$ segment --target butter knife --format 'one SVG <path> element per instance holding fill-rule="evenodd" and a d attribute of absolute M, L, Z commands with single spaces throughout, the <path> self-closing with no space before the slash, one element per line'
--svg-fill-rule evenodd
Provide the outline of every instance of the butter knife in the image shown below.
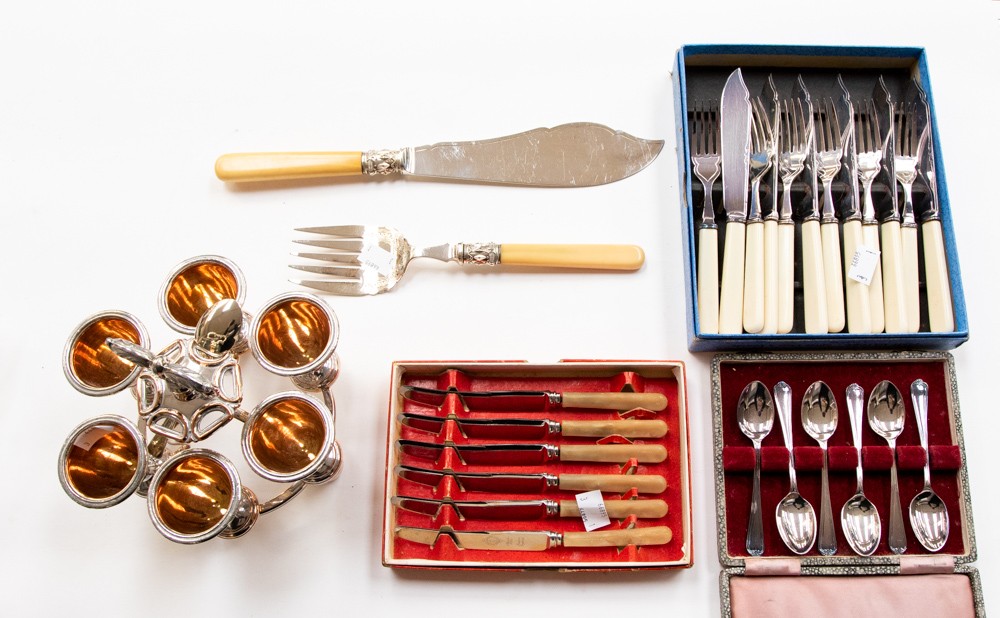
<path fill-rule="evenodd" d="M 663 146 L 664 141 L 641 139 L 599 124 L 580 122 L 538 129 L 498 138 L 463 142 L 446 142 L 417 147 L 349 152 L 285 152 L 224 154 L 216 161 L 215 170 L 218 179 L 235 182 L 266 181 L 341 176 L 380 176 L 400 174 L 417 177 L 490 183 L 555 187 L 580 187 L 601 185 L 623 179 L 640 171 L 656 158 Z"/>
<path fill-rule="evenodd" d="M 597 530 L 588 532 L 520 531 L 457 531 L 448 526 L 437 529 L 402 527 L 395 527 L 395 533 L 398 538 L 431 546 L 435 545 L 439 537 L 446 536 L 460 549 L 512 551 L 543 551 L 561 546 L 568 547 L 623 547 L 629 545 L 663 545 L 669 543 L 672 538 L 670 527 L 660 526 L 614 530 Z"/>
<path fill-rule="evenodd" d="M 720 299 L 719 333 L 724 334 L 738 334 L 743 332 L 743 299 L 747 206 L 749 172 L 751 108 L 748 90 L 743 80 L 741 69 L 736 69 L 728 78 L 722 93 L 720 114 L 721 118 L 723 206 L 726 212 L 726 220 L 721 293 Z"/>

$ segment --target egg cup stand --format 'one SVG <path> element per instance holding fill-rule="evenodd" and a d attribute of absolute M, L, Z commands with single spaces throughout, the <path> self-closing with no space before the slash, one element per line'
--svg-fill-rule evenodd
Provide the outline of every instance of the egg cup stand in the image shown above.
<path fill-rule="evenodd" d="M 171 328 L 185 335 L 154 355 L 145 326 L 130 314 L 116 310 L 99 313 L 83 321 L 68 339 L 63 358 L 64 373 L 72 386 L 85 395 L 103 397 L 128 389 L 136 400 L 138 419 L 134 422 L 113 413 L 86 420 L 71 432 L 60 451 L 58 473 L 63 488 L 74 501 L 88 508 L 108 508 L 135 494 L 146 499 L 153 526 L 168 539 L 188 545 L 217 537 L 236 538 L 248 533 L 261 514 L 271 512 L 295 497 L 306 485 L 332 481 L 341 471 L 341 454 L 335 431 L 335 403 L 330 389 L 340 370 L 335 349 L 340 334 L 336 316 L 323 300 L 309 294 L 286 293 L 273 298 L 252 318 L 243 312 L 244 278 L 236 264 L 221 256 L 199 256 L 178 264 L 160 289 L 159 313 Z M 217 451 L 198 445 L 234 419 L 243 423 L 240 448 L 251 469 L 266 480 L 289 485 L 276 496 L 262 503 L 243 482 L 231 459 Z M 250 357 L 271 374 L 289 377 L 298 389 L 271 394 L 249 412 L 243 409 L 242 363 Z"/>

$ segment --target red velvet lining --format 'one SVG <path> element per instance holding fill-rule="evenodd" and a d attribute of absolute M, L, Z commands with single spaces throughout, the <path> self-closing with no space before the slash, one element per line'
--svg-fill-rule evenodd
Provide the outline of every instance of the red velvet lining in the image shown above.
<path fill-rule="evenodd" d="M 604 420 L 622 418 L 660 418 L 667 422 L 669 432 L 661 439 L 636 439 L 633 443 L 665 445 L 669 454 L 665 462 L 658 464 L 573 463 L 555 460 L 540 465 L 480 466 L 465 464 L 454 449 L 445 448 L 437 462 L 398 452 L 397 463 L 430 469 L 472 472 L 575 474 L 657 474 L 667 478 L 667 490 L 660 494 L 639 494 L 634 491 L 617 494 L 604 493 L 605 499 L 662 499 L 668 503 L 668 513 L 664 518 L 614 520 L 605 530 L 633 527 L 669 526 L 674 537 L 667 545 L 617 548 L 554 548 L 544 551 L 460 550 L 450 538 L 442 535 L 433 546 L 399 539 L 389 540 L 393 561 L 476 562 L 502 567 L 506 564 L 580 563 L 619 563 L 624 567 L 636 562 L 677 562 L 690 555 L 690 547 L 685 547 L 681 468 L 678 462 L 682 443 L 687 444 L 687 433 L 680 431 L 679 419 L 687 412 L 679 407 L 682 386 L 673 377 L 648 377 L 627 370 L 607 377 L 537 377 L 538 370 L 526 367 L 523 377 L 513 373 L 502 377 L 478 375 L 473 371 L 448 370 L 436 377 L 403 374 L 402 385 L 471 390 L 546 390 L 560 392 L 659 392 L 668 397 L 667 409 L 657 412 L 638 410 L 623 413 L 552 408 L 545 412 L 464 412 L 456 397 L 450 397 L 440 410 L 404 400 L 402 411 L 441 416 L 451 413 L 461 418 L 544 418 L 552 420 Z M 392 506 L 395 525 L 433 529 L 448 525 L 457 531 L 489 530 L 584 531 L 582 519 L 550 517 L 534 520 L 500 521 L 461 519 L 452 508 L 442 508 L 436 516 L 416 513 Z M 388 491 L 393 495 L 456 500 L 573 500 L 576 492 L 550 487 L 539 493 L 521 494 L 463 491 L 453 477 L 445 476 L 436 488 L 390 474 Z M 396 448 L 395 439 L 409 439 L 440 444 L 449 440 L 458 445 L 517 442 L 513 440 L 475 440 L 464 437 L 454 421 L 446 421 L 439 436 L 412 428 L 390 419 L 390 449 Z M 619 435 L 602 439 L 564 438 L 557 434 L 531 443 L 561 444 L 630 443 Z"/>
<path fill-rule="evenodd" d="M 908 502 L 923 488 L 924 451 L 920 444 L 908 388 L 919 377 L 929 386 L 929 450 L 933 488 L 949 507 L 951 531 L 941 554 L 964 554 L 961 490 L 959 473 L 962 463 L 950 411 L 950 383 L 943 360 L 823 361 L 724 362 L 720 365 L 723 445 L 722 459 L 725 483 L 728 555 L 744 558 L 754 462 L 752 443 L 740 431 L 736 415 L 737 403 L 744 386 L 756 379 L 771 388 L 782 379 L 792 387 L 793 435 L 799 491 L 818 511 L 820 504 L 820 472 L 822 461 L 819 446 L 801 427 L 800 405 L 805 390 L 815 380 L 825 380 L 837 397 L 839 424 L 829 443 L 830 486 L 838 544 L 838 555 L 853 555 L 838 524 L 841 506 L 855 493 L 857 458 L 851 435 L 845 396 L 846 386 L 856 382 L 865 389 L 865 400 L 880 380 L 891 380 L 904 395 L 906 414 L 904 430 L 897 440 L 896 456 L 900 495 L 909 554 L 926 553 L 913 534 L 907 515 Z M 794 556 L 780 539 L 774 516 L 776 505 L 789 490 L 788 459 L 777 417 L 771 432 L 763 441 L 761 486 L 764 518 L 765 556 Z M 883 530 L 882 540 L 874 555 L 890 555 L 887 545 L 889 514 L 889 473 L 893 454 L 886 441 L 869 428 L 866 418 L 862 428 L 864 492 L 880 512 Z M 815 547 L 808 555 L 819 555 Z"/>

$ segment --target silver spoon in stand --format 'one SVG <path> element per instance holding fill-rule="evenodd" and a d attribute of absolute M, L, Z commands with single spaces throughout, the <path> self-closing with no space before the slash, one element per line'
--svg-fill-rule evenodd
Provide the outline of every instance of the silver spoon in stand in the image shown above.
<path fill-rule="evenodd" d="M 895 451 L 896 441 L 903 429 L 905 418 L 905 406 L 900 392 L 890 381 L 884 380 L 875 387 L 869 398 L 868 405 L 868 419 L 870 427 L 888 442 L 893 454 L 890 481 L 890 515 L 888 533 L 888 546 L 893 553 L 900 554 L 906 552 L 906 540 L 899 494 Z"/>
<path fill-rule="evenodd" d="M 822 466 L 821 501 L 818 543 L 818 549 L 821 555 L 833 555 L 838 550 L 829 488 L 828 467 L 828 441 L 838 427 L 838 407 L 834 396 L 828 385 L 819 380 L 808 387 L 802 401 L 801 416 L 803 427 L 808 434 L 819 443 L 823 457 Z"/>
<path fill-rule="evenodd" d="M 807 553 L 816 541 L 816 514 L 811 504 L 798 493 L 795 468 L 792 433 L 793 429 L 791 418 L 791 387 L 783 381 L 776 384 L 774 388 L 774 400 L 786 448 L 789 453 L 790 492 L 776 506 L 776 517 L 779 533 L 788 548 L 793 552 L 800 555 Z"/>
<path fill-rule="evenodd" d="M 753 441 L 755 453 L 755 462 L 753 488 L 746 544 L 747 553 L 752 556 L 764 555 L 764 547 L 760 481 L 761 463 L 761 443 L 770 432 L 773 426 L 774 410 L 770 393 L 765 385 L 757 380 L 745 386 L 740 398 L 737 412 L 740 430 Z"/>
<path fill-rule="evenodd" d="M 909 511 L 911 526 L 917 539 L 928 551 L 935 552 L 940 550 L 947 541 L 949 533 L 949 517 L 946 505 L 931 488 L 928 442 L 928 385 L 919 379 L 912 383 L 910 391 L 921 443 L 926 456 L 924 466 L 924 489 L 914 497 L 910 504 Z"/>
<path fill-rule="evenodd" d="M 857 487 L 855 495 L 846 502 L 841 511 L 841 524 L 846 539 L 851 548 L 858 554 L 864 556 L 872 555 L 880 542 L 881 534 L 881 521 L 876 508 L 864 495 L 863 486 L 862 449 L 863 404 L 864 391 L 858 384 L 852 384 L 845 390 L 853 441 L 857 452 Z"/>

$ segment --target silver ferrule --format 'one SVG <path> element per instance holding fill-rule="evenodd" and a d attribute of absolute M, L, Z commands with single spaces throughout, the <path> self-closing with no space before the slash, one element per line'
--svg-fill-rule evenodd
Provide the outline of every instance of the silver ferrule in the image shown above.
<path fill-rule="evenodd" d="M 459 262 L 465 264 L 475 264 L 480 265 L 495 266 L 500 263 L 501 255 L 500 244 L 489 242 L 487 243 L 460 243 L 456 245 L 456 254 Z"/>
<path fill-rule="evenodd" d="M 561 423 L 556 421 L 548 420 L 543 421 L 548 435 L 556 435 L 561 434 Z"/>
<path fill-rule="evenodd" d="M 542 473 L 541 475 L 545 483 L 546 487 L 551 488 L 559 488 L 559 477 L 555 475 L 547 473 Z"/>
<path fill-rule="evenodd" d="M 387 149 L 377 150 L 372 150 L 362 153 L 362 173 L 365 175 L 388 175 L 402 173 L 406 168 L 408 160 L 408 148 L 404 148 L 396 150 Z"/>
<path fill-rule="evenodd" d="M 563 538 L 562 534 L 556 532 L 548 531 L 547 533 L 549 545 L 549 548 L 555 548 L 560 547 L 563 543 Z"/>
<path fill-rule="evenodd" d="M 544 445 L 545 454 L 547 459 L 559 459 L 559 447 L 555 445 Z"/>
<path fill-rule="evenodd" d="M 547 499 L 542 501 L 546 511 L 546 515 L 552 517 L 560 515 L 560 506 L 558 502 L 554 500 Z"/>

